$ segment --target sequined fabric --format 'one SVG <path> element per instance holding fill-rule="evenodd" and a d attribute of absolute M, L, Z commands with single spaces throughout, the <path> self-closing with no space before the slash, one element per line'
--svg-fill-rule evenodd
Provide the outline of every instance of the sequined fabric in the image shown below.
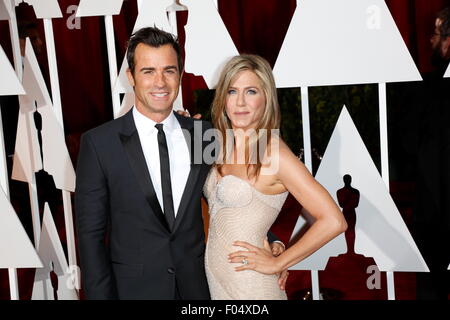
<path fill-rule="evenodd" d="M 210 172 L 204 187 L 204 193 L 208 199 L 210 222 L 205 257 L 205 267 L 209 286 L 212 299 L 229 300 L 280 300 L 287 299 L 285 291 L 279 289 L 277 275 L 266 275 L 250 270 L 237 272 L 233 269 L 239 264 L 228 263 L 228 253 L 246 248 L 233 247 L 232 243 L 237 240 L 244 241 L 261 248 L 268 231 L 278 215 L 289 192 L 273 195 L 267 195 L 260 192 L 246 181 L 232 175 L 227 175 L 219 179 L 217 171 L 214 167 Z"/>

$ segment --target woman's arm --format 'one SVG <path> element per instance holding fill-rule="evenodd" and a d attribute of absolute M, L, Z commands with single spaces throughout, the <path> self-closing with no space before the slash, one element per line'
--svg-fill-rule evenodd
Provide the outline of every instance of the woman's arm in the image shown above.
<path fill-rule="evenodd" d="M 250 269 L 267 274 L 274 274 L 286 269 L 298 263 L 319 249 L 338 235 L 346 230 L 347 224 L 344 217 L 335 202 L 330 195 L 312 176 L 304 165 L 292 152 L 284 142 L 280 140 L 278 163 L 278 172 L 277 176 L 279 180 L 285 187 L 316 220 L 306 233 L 294 244 L 279 256 L 275 257 L 267 253 L 267 250 L 256 247 L 244 242 L 237 242 L 233 244 L 245 248 L 250 251 L 238 251 L 229 255 L 230 262 L 241 263 L 246 259 L 248 263 L 236 268 L 237 271 L 246 270 Z M 274 157 L 272 161 L 278 161 Z"/>

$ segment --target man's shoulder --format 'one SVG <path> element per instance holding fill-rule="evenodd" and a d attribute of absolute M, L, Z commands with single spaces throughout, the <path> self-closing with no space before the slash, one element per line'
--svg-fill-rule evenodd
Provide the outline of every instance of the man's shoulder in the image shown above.
<path fill-rule="evenodd" d="M 182 127 L 183 127 L 202 128 L 203 132 L 213 127 L 210 121 L 205 120 L 201 119 L 197 119 L 189 117 L 185 117 L 175 112 L 174 113 L 174 114 L 178 120 L 178 121 Z"/>
<path fill-rule="evenodd" d="M 206 120 L 200 119 L 192 119 L 195 125 L 201 124 L 203 131 L 205 131 L 212 128 L 213 127 L 211 122 Z"/>
<path fill-rule="evenodd" d="M 123 126 L 124 118 L 126 115 L 123 116 L 106 122 L 85 132 L 83 135 L 84 137 L 88 137 L 92 139 L 99 140 L 101 140 L 107 138 L 111 138 L 112 135 L 114 135 L 118 134 Z"/>

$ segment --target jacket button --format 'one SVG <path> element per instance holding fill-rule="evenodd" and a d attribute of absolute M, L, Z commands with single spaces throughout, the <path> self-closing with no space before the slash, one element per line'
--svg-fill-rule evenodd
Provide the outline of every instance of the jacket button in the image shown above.
<path fill-rule="evenodd" d="M 167 270 L 169 274 L 174 274 L 175 272 L 176 271 L 172 268 L 168 268 Z"/>

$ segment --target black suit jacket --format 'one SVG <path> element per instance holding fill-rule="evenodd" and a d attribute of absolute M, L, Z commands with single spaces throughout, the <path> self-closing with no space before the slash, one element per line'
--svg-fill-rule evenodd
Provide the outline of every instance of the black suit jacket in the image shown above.
<path fill-rule="evenodd" d="M 202 141 L 202 132 L 212 127 L 209 122 L 185 118 L 175 114 L 182 128 L 191 134 L 185 134 L 191 153 L 191 169 L 177 214 L 173 232 L 170 232 L 152 184 L 131 110 L 124 116 L 89 131 L 82 136 L 77 168 L 77 178 L 75 200 L 78 240 L 83 288 L 87 299 L 174 299 L 177 287 L 182 299 L 210 299 L 204 268 L 204 258 L 205 244 L 201 205 L 202 189 L 210 166 L 203 162 L 198 165 L 193 162 L 194 151 L 193 145 L 196 140 L 203 149 L 210 143 Z M 202 130 L 193 130 L 195 121 L 202 126 Z"/>

